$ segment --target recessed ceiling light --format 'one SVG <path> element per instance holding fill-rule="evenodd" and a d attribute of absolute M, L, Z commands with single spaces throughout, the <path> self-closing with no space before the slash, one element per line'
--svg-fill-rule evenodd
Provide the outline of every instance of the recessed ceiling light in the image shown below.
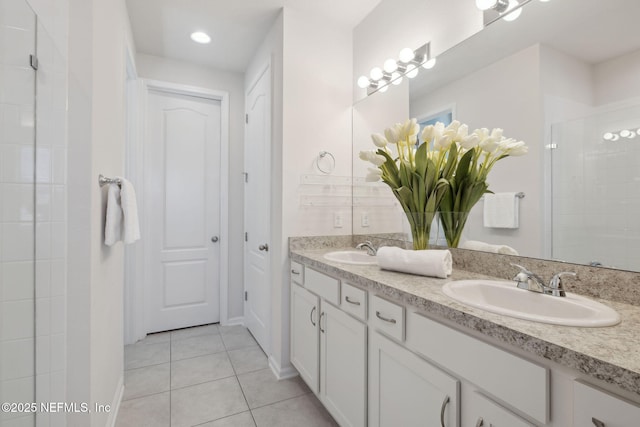
<path fill-rule="evenodd" d="M 195 32 L 190 35 L 192 40 L 198 43 L 205 44 L 210 43 L 211 39 L 211 37 L 207 34 L 203 32 Z"/>

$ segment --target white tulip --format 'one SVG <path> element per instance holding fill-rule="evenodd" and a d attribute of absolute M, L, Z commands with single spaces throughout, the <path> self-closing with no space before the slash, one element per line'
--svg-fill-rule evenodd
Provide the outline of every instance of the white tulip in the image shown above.
<path fill-rule="evenodd" d="M 458 128 L 457 135 L 455 139 L 457 141 L 461 141 L 468 137 L 468 125 L 464 124 Z"/>
<path fill-rule="evenodd" d="M 376 166 L 380 166 L 384 164 L 386 162 L 386 158 L 384 156 L 377 154 L 374 153 L 372 157 L 371 157 L 369 161 Z"/>
<path fill-rule="evenodd" d="M 385 148 L 388 143 L 387 139 L 381 134 L 377 133 L 375 133 L 371 135 L 374 145 L 375 145 L 380 148 Z"/>
<path fill-rule="evenodd" d="M 475 148 L 479 144 L 480 140 L 479 136 L 477 134 L 473 133 L 472 134 L 460 140 L 460 145 L 463 149 L 468 150 Z"/>
<path fill-rule="evenodd" d="M 434 149 L 438 151 L 447 151 L 453 142 L 452 136 L 445 134 L 440 137 L 436 140 L 434 142 Z"/>
<path fill-rule="evenodd" d="M 480 141 L 480 142 L 488 138 L 489 138 L 490 134 L 488 129 L 486 128 L 482 128 L 480 129 L 475 129 L 473 133 L 477 135 Z"/>
<path fill-rule="evenodd" d="M 399 135 L 395 127 L 393 127 L 385 129 L 384 133 L 387 141 L 392 144 L 397 144 L 399 139 Z"/>
<path fill-rule="evenodd" d="M 380 169 L 374 168 L 368 168 L 368 172 L 365 178 L 366 183 L 367 182 L 375 182 L 380 180 L 382 175 L 382 171 Z"/>
<path fill-rule="evenodd" d="M 433 136 L 434 132 L 434 126 L 432 125 L 428 125 L 423 129 L 422 134 L 422 141 L 426 142 L 430 142 Z"/>
<path fill-rule="evenodd" d="M 520 156 L 528 153 L 528 146 L 523 142 L 525 141 L 518 141 L 512 140 L 507 146 L 506 154 L 510 156 Z"/>
<path fill-rule="evenodd" d="M 499 143 L 494 139 L 491 137 L 489 137 L 479 142 L 479 145 L 482 150 L 488 153 L 494 153 L 499 146 Z"/>
<path fill-rule="evenodd" d="M 494 128 L 491 133 L 490 137 L 497 141 L 501 141 L 503 137 L 503 129 L 499 128 Z"/>
<path fill-rule="evenodd" d="M 360 151 L 359 153 L 359 157 L 361 160 L 368 161 L 370 160 L 372 152 L 367 150 L 368 151 Z"/>

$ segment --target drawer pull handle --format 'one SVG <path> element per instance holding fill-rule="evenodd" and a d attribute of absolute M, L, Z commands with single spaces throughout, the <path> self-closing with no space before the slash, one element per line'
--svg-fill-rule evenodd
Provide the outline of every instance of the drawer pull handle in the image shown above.
<path fill-rule="evenodd" d="M 320 331 L 323 333 L 325 333 L 325 331 L 322 327 L 322 320 L 325 315 L 325 314 L 323 311 L 320 316 L 319 322 L 320 326 Z"/>
<path fill-rule="evenodd" d="M 378 310 L 377 312 L 376 310 L 376 315 L 379 319 L 389 323 L 395 324 L 397 323 L 395 319 L 391 319 L 383 317 Z"/>
<path fill-rule="evenodd" d="M 482 417 L 479 417 L 476 424 L 476 427 L 482 427 L 484 426 L 484 422 Z"/>
<path fill-rule="evenodd" d="M 345 296 L 345 301 L 351 304 L 358 306 L 362 305 L 361 304 L 359 301 L 355 301 L 350 299 L 349 296 Z"/>
<path fill-rule="evenodd" d="M 292 268 L 291 273 L 296 275 L 300 275 L 300 272 L 294 269 L 293 270 Z"/>
<path fill-rule="evenodd" d="M 592 421 L 595 426 L 598 427 L 605 427 L 605 423 L 599 420 L 594 417 L 592 417 Z"/>
<path fill-rule="evenodd" d="M 445 427 L 445 410 L 450 400 L 449 396 L 445 396 L 445 398 L 442 403 L 440 416 L 441 426 L 441 427 Z"/>
<path fill-rule="evenodd" d="M 310 320 L 313 326 L 314 326 L 315 328 L 316 324 L 313 319 L 313 315 L 316 310 L 316 307 L 314 306 L 311 311 L 310 314 Z"/>

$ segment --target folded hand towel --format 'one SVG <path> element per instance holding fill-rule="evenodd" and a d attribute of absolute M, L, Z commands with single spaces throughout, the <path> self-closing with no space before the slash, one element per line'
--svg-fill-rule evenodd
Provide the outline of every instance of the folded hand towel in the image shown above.
<path fill-rule="evenodd" d="M 452 273 L 452 257 L 450 251 L 446 250 L 406 250 L 396 247 L 380 247 L 377 252 L 378 265 L 383 269 L 441 278 L 445 278 Z"/>
<path fill-rule="evenodd" d="M 122 217 L 121 201 L 120 192 L 120 187 L 115 182 L 109 185 L 108 189 L 105 228 L 105 243 L 107 246 L 111 246 L 116 242 L 121 239 Z"/>
<path fill-rule="evenodd" d="M 459 248 L 461 249 L 465 249 L 502 254 L 515 255 L 519 255 L 516 250 L 506 245 L 502 245 L 490 244 L 485 242 L 470 240 L 460 243 Z"/>
<path fill-rule="evenodd" d="M 519 227 L 519 199 L 514 191 L 509 193 L 485 194 L 484 198 L 483 222 L 485 227 L 494 228 L 507 228 L 514 229 Z"/>
<path fill-rule="evenodd" d="M 123 241 L 126 244 L 130 244 L 140 239 L 140 231 L 136 198 L 136 194 L 133 186 L 131 182 L 122 177 L 118 177 L 121 183 L 120 198 L 121 196 L 121 203 L 124 219 L 124 227 L 122 235 Z"/>

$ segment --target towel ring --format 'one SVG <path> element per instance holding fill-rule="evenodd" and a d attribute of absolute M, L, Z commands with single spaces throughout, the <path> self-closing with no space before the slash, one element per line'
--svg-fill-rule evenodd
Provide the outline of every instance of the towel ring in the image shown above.
<path fill-rule="evenodd" d="M 331 174 L 335 168 L 335 158 L 330 152 L 326 151 L 321 151 L 316 159 L 316 165 L 319 171 L 325 174 Z"/>

